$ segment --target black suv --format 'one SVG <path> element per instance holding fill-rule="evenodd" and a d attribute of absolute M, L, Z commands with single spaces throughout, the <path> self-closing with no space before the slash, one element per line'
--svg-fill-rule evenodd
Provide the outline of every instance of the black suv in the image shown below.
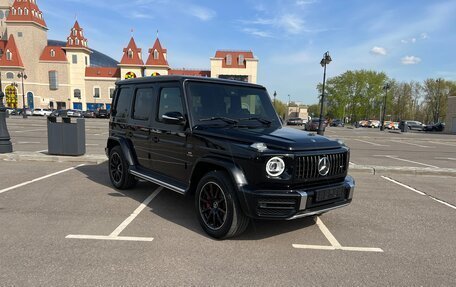
<path fill-rule="evenodd" d="M 111 111 L 110 132 L 106 150 L 109 160 L 109 173 L 112 184 L 119 189 L 132 188 L 139 179 L 152 182 L 182 194 L 194 194 L 197 217 L 203 229 L 211 236 L 217 238 L 225 238 L 241 234 L 248 225 L 249 218 L 286 220 L 321 214 L 330 210 L 347 205 L 351 202 L 355 184 L 353 178 L 347 175 L 349 160 L 349 148 L 340 142 L 300 130 L 283 127 L 266 90 L 263 86 L 236 81 L 197 77 L 171 76 L 161 76 L 124 80 L 117 82 Z"/>

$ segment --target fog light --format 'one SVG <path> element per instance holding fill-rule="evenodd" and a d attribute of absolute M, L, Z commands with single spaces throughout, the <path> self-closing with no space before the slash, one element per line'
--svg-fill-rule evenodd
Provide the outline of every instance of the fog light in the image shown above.
<path fill-rule="evenodd" d="M 285 164 L 284 162 L 281 158 L 277 157 L 273 157 L 267 162 L 266 167 L 266 171 L 269 176 L 276 177 L 282 174 L 285 169 Z"/>

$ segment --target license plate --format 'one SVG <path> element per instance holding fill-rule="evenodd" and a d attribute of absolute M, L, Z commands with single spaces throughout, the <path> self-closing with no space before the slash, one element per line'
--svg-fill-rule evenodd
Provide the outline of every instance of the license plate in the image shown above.
<path fill-rule="evenodd" d="M 344 194 L 344 188 L 332 188 L 334 189 L 329 189 L 317 191 L 316 194 L 315 200 L 318 202 L 327 200 L 334 199 L 340 197 L 342 197 Z"/>

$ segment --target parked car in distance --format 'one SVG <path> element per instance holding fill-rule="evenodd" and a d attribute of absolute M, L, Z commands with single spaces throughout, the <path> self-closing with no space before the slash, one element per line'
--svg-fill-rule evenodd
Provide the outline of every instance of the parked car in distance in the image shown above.
<path fill-rule="evenodd" d="M 330 126 L 333 127 L 344 127 L 344 125 L 343 121 L 342 121 L 338 119 L 335 119 L 331 121 Z"/>
<path fill-rule="evenodd" d="M 97 109 L 99 110 L 95 111 L 95 116 L 98 118 L 109 118 L 110 116 L 109 111 L 105 109 Z"/>
<path fill-rule="evenodd" d="M 435 124 L 425 125 L 423 128 L 424 131 L 444 131 L 445 127 L 445 123 L 437 123 Z"/>
<path fill-rule="evenodd" d="M 417 130 L 422 131 L 425 125 L 418 121 L 406 120 L 402 120 L 404 121 L 401 121 L 399 126 L 404 125 L 409 130 Z"/>
<path fill-rule="evenodd" d="M 87 118 L 95 118 L 96 116 L 96 115 L 95 111 L 91 110 L 87 110 L 82 112 L 82 117 Z"/>
<path fill-rule="evenodd" d="M 379 120 L 369 120 L 367 126 L 371 128 L 379 128 L 381 124 Z"/>
<path fill-rule="evenodd" d="M 6 108 L 6 112 L 10 115 L 16 115 L 18 114 L 18 110 L 15 108 Z"/>
<path fill-rule="evenodd" d="M 72 109 L 68 109 L 67 112 L 67 116 L 70 117 L 82 117 L 82 112 L 83 114 L 82 110 Z"/>
<path fill-rule="evenodd" d="M 294 118 L 289 118 L 286 123 L 288 125 L 295 125 L 302 126 L 303 124 L 303 119 L 298 117 Z"/>
<path fill-rule="evenodd" d="M 55 117 L 67 117 L 67 110 L 63 109 L 56 109 L 58 110 L 53 110 L 50 115 L 50 116 Z"/>
<path fill-rule="evenodd" d="M 318 118 L 312 118 L 311 120 L 306 123 L 305 128 L 306 131 L 317 131 L 319 126 L 320 119 Z M 322 130 L 324 131 L 326 127 L 326 123 L 325 119 L 322 123 Z"/>
<path fill-rule="evenodd" d="M 32 113 L 32 110 L 28 108 L 25 108 L 25 113 L 28 117 L 29 114 L 31 117 Z M 23 115 L 23 110 L 21 107 L 19 110 L 18 108 L 18 113 L 19 115 Z"/>
<path fill-rule="evenodd" d="M 47 109 L 37 108 L 33 110 L 32 115 L 35 116 L 47 116 L 51 115 L 52 111 L 49 109 Z"/>

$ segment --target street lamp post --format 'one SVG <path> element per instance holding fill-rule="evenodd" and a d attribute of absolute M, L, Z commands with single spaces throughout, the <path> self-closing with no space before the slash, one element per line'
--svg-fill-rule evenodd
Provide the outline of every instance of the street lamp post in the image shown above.
<path fill-rule="evenodd" d="M 22 82 L 22 92 L 23 108 L 22 112 L 23 116 L 23 118 L 27 118 L 27 116 L 25 108 L 25 97 L 24 84 L 24 80 L 28 79 L 27 78 L 27 75 L 23 72 L 19 72 L 17 76 L 19 78 L 21 78 Z"/>
<path fill-rule="evenodd" d="M 390 84 L 388 83 L 387 83 L 383 86 L 383 90 L 385 90 L 384 102 L 383 104 L 382 115 L 381 122 L 380 131 L 383 131 L 384 129 L 384 124 L 386 111 L 387 95 L 388 89 L 390 88 Z"/>
<path fill-rule="evenodd" d="M 328 51 L 325 53 L 324 53 L 323 57 L 320 63 L 323 68 L 324 66 L 323 84 L 322 89 L 321 100 L 319 125 L 318 127 L 317 134 L 322 135 L 324 135 L 323 124 L 323 109 L 324 103 L 325 89 L 326 71 L 326 67 L 332 60 L 330 56 Z"/>
<path fill-rule="evenodd" d="M 0 74 L 0 153 L 10 153 L 13 151 L 9 133 L 7 128 L 6 121 L 6 114 L 7 112 L 3 103 L 4 94 L 3 91 L 1 77 L 1 72 Z"/>
<path fill-rule="evenodd" d="M 439 122 L 440 110 L 440 104 L 441 100 L 440 93 L 440 85 L 442 81 L 443 80 L 439 78 L 436 80 L 437 86 L 437 105 L 436 112 L 434 120 L 434 124 L 438 123 Z"/>

